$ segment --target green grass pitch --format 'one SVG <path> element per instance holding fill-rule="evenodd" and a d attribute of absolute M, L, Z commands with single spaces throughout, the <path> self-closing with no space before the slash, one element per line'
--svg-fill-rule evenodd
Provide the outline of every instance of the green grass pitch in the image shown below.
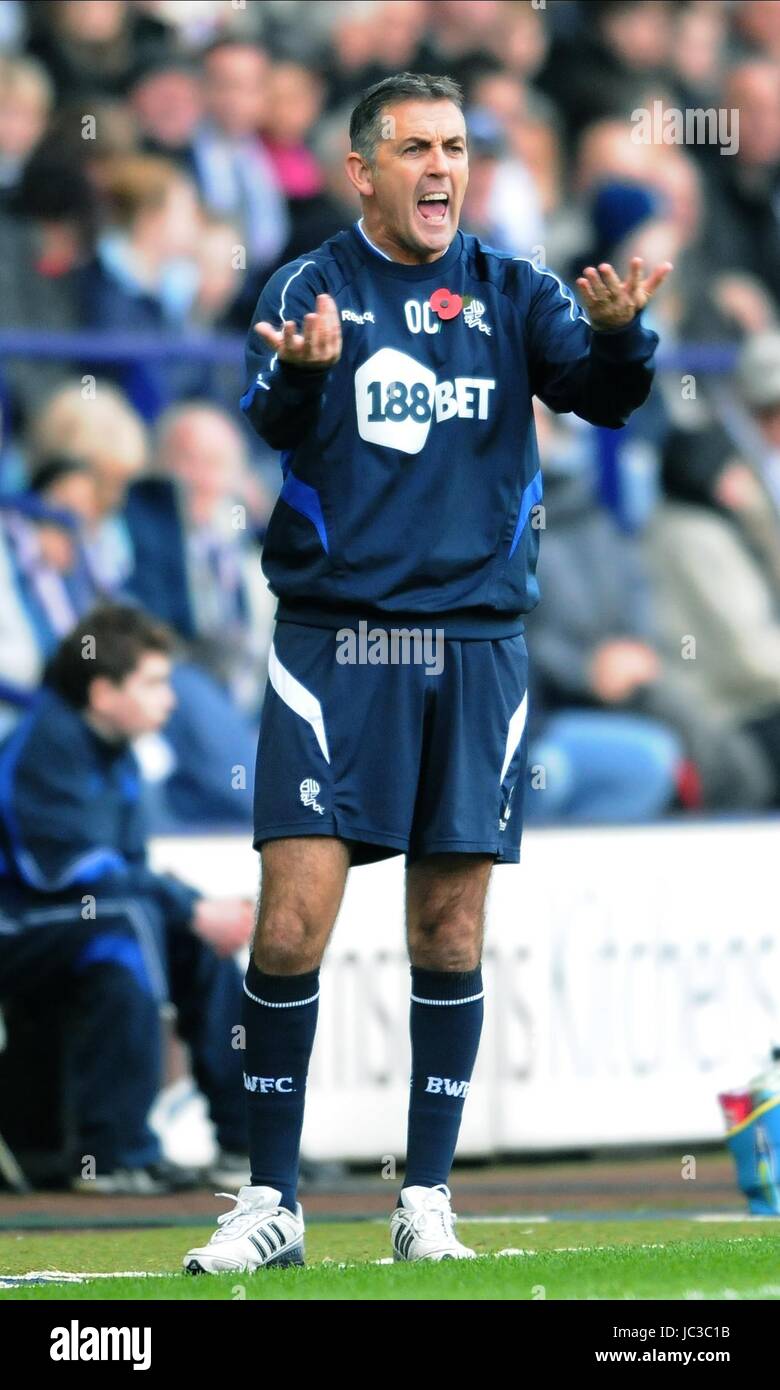
<path fill-rule="evenodd" d="M 43 1270 L 100 1275 L 80 1283 L 57 1283 L 0 1288 L 1 1300 L 417 1300 L 755 1299 L 780 1300 L 780 1221 L 698 1222 L 690 1219 L 586 1222 L 471 1222 L 465 1219 L 458 1223 L 459 1236 L 481 1256 L 477 1261 L 411 1264 L 375 1264 L 389 1255 L 387 1222 L 311 1223 L 306 1232 L 306 1268 L 262 1271 L 252 1275 L 192 1276 L 181 1273 L 181 1258 L 188 1248 L 207 1239 L 213 1227 L 163 1228 L 104 1231 L 3 1233 L 0 1237 L 0 1279 Z M 497 1252 L 510 1249 L 523 1253 L 499 1256 Z"/>

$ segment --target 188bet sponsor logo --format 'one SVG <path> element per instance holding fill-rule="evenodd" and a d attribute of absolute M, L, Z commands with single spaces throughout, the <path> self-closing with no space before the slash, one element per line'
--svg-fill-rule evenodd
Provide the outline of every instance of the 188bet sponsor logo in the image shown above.
<path fill-rule="evenodd" d="M 419 452 L 425 444 L 431 424 L 455 418 L 486 421 L 489 417 L 491 393 L 495 387 L 495 379 L 463 377 L 438 382 L 435 372 L 409 355 L 392 348 L 383 348 L 366 361 L 355 374 L 356 409 L 359 435 L 367 442 L 382 445 L 411 454 Z"/>

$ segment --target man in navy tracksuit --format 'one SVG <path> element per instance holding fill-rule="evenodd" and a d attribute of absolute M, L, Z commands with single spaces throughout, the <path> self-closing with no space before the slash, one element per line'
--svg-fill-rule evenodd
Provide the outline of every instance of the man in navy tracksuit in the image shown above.
<path fill-rule="evenodd" d="M 649 394 L 656 335 L 642 327 L 638 314 L 671 267 L 662 266 L 645 280 L 638 260 L 623 283 L 611 266 L 588 267 L 578 281 L 591 321 L 551 270 L 492 249 L 457 229 L 468 174 L 466 134 L 457 85 L 446 79 L 403 73 L 371 88 L 353 110 L 346 173 L 363 201 L 360 221 L 273 275 L 261 296 L 249 337 L 244 412 L 265 441 L 280 451 L 284 482 L 267 531 L 262 567 L 279 602 L 258 748 L 254 845 L 262 851 L 262 889 L 257 933 L 245 984 L 245 1061 L 253 1181 L 237 1197 L 235 1240 L 224 1221 L 218 1244 L 190 1252 L 184 1264 L 191 1269 L 240 1268 L 302 1259 L 303 1223 L 295 1189 L 307 1065 L 316 1021 L 319 967 L 350 867 L 404 852 L 407 866 L 407 930 L 411 967 L 412 1070 L 405 1183 L 390 1225 L 396 1259 L 470 1257 L 454 1234 L 447 1182 L 481 1030 L 483 993 L 480 966 L 484 901 L 492 864 L 518 862 L 527 706 L 523 616 L 539 598 L 535 578 L 542 486 L 531 399 L 616 429 Z"/>
<path fill-rule="evenodd" d="M 240 1010 L 241 976 L 231 954 L 248 940 L 252 924 L 251 904 L 236 900 L 212 901 L 170 875 L 153 871 L 147 863 L 139 774 L 130 739 L 163 725 L 172 707 L 170 633 L 136 607 L 114 604 L 92 611 L 61 644 L 48 669 L 46 684 L 30 713 L 0 747 L 0 1001 L 32 999 L 39 1006 L 50 999 L 70 1007 L 68 1031 L 78 1151 L 73 1156 L 73 1186 L 84 1192 L 156 1193 L 194 1185 L 199 1175 L 166 1163 L 146 1117 L 161 1085 L 161 1005 L 170 999 L 177 1008 L 177 1031 L 189 1046 L 194 1074 L 209 1103 L 221 1150 L 218 1172 L 245 1172 L 246 1132 L 239 1059 L 232 1042 Z"/>

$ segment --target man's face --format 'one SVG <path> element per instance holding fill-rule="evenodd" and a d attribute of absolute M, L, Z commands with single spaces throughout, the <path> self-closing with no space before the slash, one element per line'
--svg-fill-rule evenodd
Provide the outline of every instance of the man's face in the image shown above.
<path fill-rule="evenodd" d="M 381 117 L 383 133 L 378 142 L 374 168 L 364 169 L 358 186 L 364 201 L 366 225 L 369 236 L 381 235 L 385 243 L 404 251 L 406 259 L 422 262 L 433 261 L 443 254 L 455 235 L 468 180 L 468 162 L 465 125 L 462 113 L 450 100 L 436 101 L 406 101 L 386 108 Z M 438 200 L 430 200 L 431 193 L 439 195 Z"/>
<path fill-rule="evenodd" d="M 172 661 L 165 653 L 150 651 L 143 654 L 134 670 L 118 685 L 103 677 L 96 678 L 91 684 L 88 712 L 96 717 L 102 727 L 118 739 L 133 739 L 145 733 L 156 731 L 163 727 L 175 705 L 176 698 L 170 683 Z"/>

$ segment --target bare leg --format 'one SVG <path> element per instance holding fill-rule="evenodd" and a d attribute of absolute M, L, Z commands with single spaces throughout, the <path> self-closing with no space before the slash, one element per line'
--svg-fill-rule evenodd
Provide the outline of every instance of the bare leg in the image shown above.
<path fill-rule="evenodd" d="M 319 967 L 341 904 L 351 857 L 349 842 L 330 836 L 284 837 L 264 843 L 262 848 L 262 880 L 252 955 L 256 967 L 270 974 L 289 975 L 312 971 Z"/>
<path fill-rule="evenodd" d="M 484 909 L 493 861 L 492 856 L 457 854 L 436 854 L 420 859 L 408 867 L 406 886 L 407 940 L 411 965 L 430 970 L 463 972 L 476 969 L 480 962 L 484 930 Z"/>

